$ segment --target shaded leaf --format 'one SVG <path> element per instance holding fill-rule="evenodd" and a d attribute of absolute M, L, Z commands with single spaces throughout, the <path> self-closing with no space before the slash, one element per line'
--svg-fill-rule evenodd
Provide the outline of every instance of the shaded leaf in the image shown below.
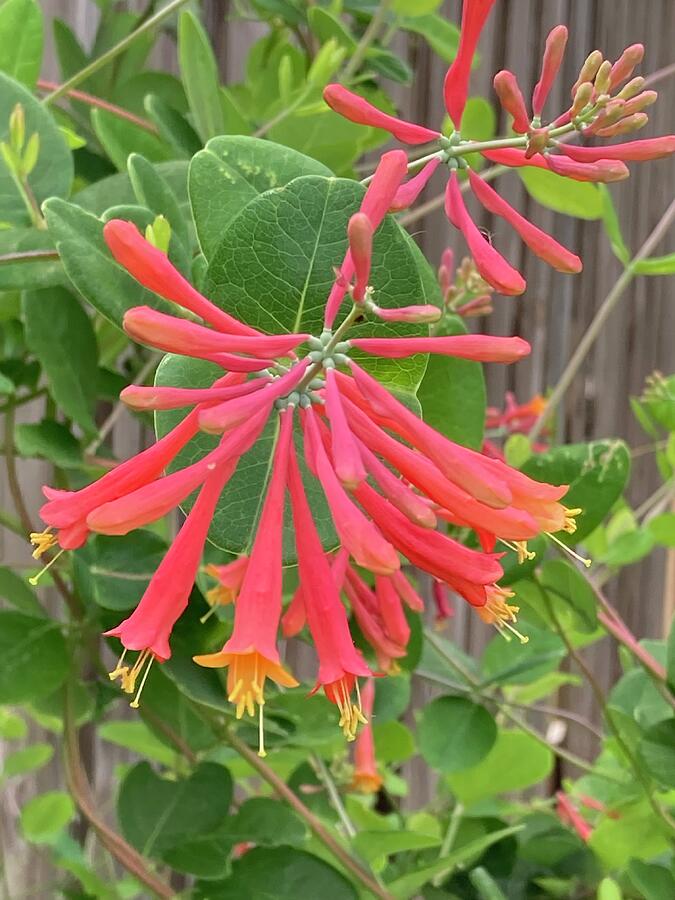
<path fill-rule="evenodd" d="M 446 696 L 435 699 L 422 710 L 418 726 L 418 739 L 421 753 L 431 767 L 447 774 L 465 770 L 474 766 L 488 754 L 497 737 L 497 729 L 494 719 L 484 707 L 465 698 Z"/>

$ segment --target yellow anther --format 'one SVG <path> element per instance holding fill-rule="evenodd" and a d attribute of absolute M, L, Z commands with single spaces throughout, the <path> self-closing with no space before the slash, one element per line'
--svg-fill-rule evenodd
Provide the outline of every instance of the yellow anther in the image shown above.
<path fill-rule="evenodd" d="M 515 546 L 518 558 L 518 563 L 522 564 L 526 561 L 530 561 L 536 558 L 536 552 L 528 550 L 527 541 L 516 541 Z"/>
<path fill-rule="evenodd" d="M 30 577 L 28 580 L 31 585 L 36 586 L 44 574 L 49 570 L 65 551 L 62 548 L 44 567 L 35 575 Z M 35 553 L 33 555 L 35 558 Z"/>
<path fill-rule="evenodd" d="M 562 530 L 568 533 L 574 533 L 577 528 L 576 517 L 582 513 L 582 508 L 564 508 L 564 522 Z"/>
<path fill-rule="evenodd" d="M 555 543 L 569 555 L 576 560 L 581 563 L 588 569 L 592 564 L 592 560 L 581 556 L 565 544 L 554 534 L 547 532 L 547 537 Z"/>
<path fill-rule="evenodd" d="M 523 644 L 528 642 L 529 638 L 518 631 L 514 626 L 520 608 L 507 602 L 515 594 L 503 588 L 494 588 L 489 591 L 486 604 L 477 610 L 479 615 L 486 623 L 494 625 L 497 630 L 506 640 L 510 640 L 510 634 L 514 634 Z"/>
<path fill-rule="evenodd" d="M 50 526 L 42 532 L 36 532 L 30 533 L 30 542 L 35 548 L 32 553 L 33 559 L 39 559 L 43 554 L 54 546 L 57 542 L 57 538 Z"/>

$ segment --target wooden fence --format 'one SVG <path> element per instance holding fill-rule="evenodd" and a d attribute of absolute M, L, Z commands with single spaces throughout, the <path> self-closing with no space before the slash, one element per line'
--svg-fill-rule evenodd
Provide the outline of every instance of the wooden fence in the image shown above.
<path fill-rule="evenodd" d="M 554 273 L 530 254 L 523 255 L 518 240 L 500 224 L 483 219 L 499 247 L 526 275 L 529 290 L 522 299 L 499 298 L 487 324 L 493 333 L 522 335 L 533 343 L 532 357 L 514 367 L 488 367 L 489 402 L 500 405 L 507 389 L 523 401 L 555 384 L 574 348 L 621 271 L 598 222 L 579 222 L 544 210 L 529 199 L 516 176 L 508 174 L 500 178 L 499 191 L 522 212 L 582 255 L 585 273 L 575 278 Z M 647 48 L 643 74 L 656 72 L 674 62 L 675 4 L 670 0 L 501 0 L 494 10 L 481 42 L 482 64 L 472 81 L 473 92 L 491 98 L 491 76 L 503 66 L 514 71 L 523 85 L 534 85 L 545 36 L 553 25 L 564 21 L 570 30 L 567 58 L 549 103 L 562 108 L 567 90 L 587 53 L 597 47 L 614 59 L 626 45 L 640 40 Z M 614 311 L 565 400 L 558 420 L 559 436 L 569 441 L 618 435 L 635 447 L 646 442 L 630 411 L 628 397 L 640 393 L 646 377 L 654 370 L 675 371 L 675 301 L 672 278 L 641 278 L 633 282 Z M 50 898 L 53 894 L 46 854 L 22 844 L 15 831 L 16 814 L 33 793 L 63 786 L 63 774 L 58 754 L 52 763 L 17 789 L 5 788 L 0 835 L 10 897 Z M 628 568 L 607 590 L 623 616 L 639 636 L 662 636 L 675 604 L 675 552 L 656 551 L 647 561 Z M 611 187 L 628 244 L 635 251 L 649 234 L 673 196 L 675 163 L 672 159 L 634 167 L 630 180 Z M 402 110 L 419 123 L 440 123 L 443 114 L 441 88 L 445 65 L 420 43 L 401 41 L 397 46 L 416 71 L 413 88 L 399 91 Z M 239 79 L 248 46 L 260 33 L 255 23 L 231 20 L 229 2 L 204 0 L 204 13 L 225 79 Z M 464 252 L 438 207 L 410 226 L 431 261 L 436 263 L 446 245 Z M 46 16 L 66 19 L 86 45 L 91 41 L 99 12 L 92 0 L 42 0 Z M 102 750 L 91 745 L 91 765 L 100 802 L 111 803 L 109 780 L 112 768 L 126 757 L 107 744 Z M 650 116 L 649 135 L 674 131 L 675 75 L 658 83 L 660 97 Z M 486 642 L 486 628 L 459 608 L 452 625 L 453 635 L 468 652 L 479 653 Z M 636 506 L 658 485 L 652 454 L 636 456 L 629 497 Z M 49 480 L 48 465 L 30 460 L 20 462 L 20 479 L 33 517 L 40 503 L 39 485 Z M 618 676 L 617 656 L 609 641 L 602 641 L 588 653 L 588 662 L 605 687 Z M 137 451 L 146 437 L 129 417 L 118 422 L 114 434 L 114 451 L 123 457 Z M 25 564 L 29 558 L 26 544 L 5 531 L 0 534 L 0 556 L 4 564 Z M 559 702 L 596 721 L 597 713 L 587 692 L 572 688 Z M 584 757 L 595 753 L 598 743 L 586 731 L 573 729 L 566 738 L 567 746 Z M 154 65 L 176 71 L 175 48 L 166 39 L 155 53 Z M 426 773 L 414 766 L 413 803 L 424 802 L 434 786 L 424 782 Z M 52 50 L 48 48 L 43 77 L 58 77 Z M 58 744 L 58 738 L 32 725 L 30 737 Z M 0 505 L 12 507 L 4 475 L 0 482 Z M 445 3 L 447 15 L 458 20 L 460 0 Z M 38 420 L 40 408 L 22 410 L 22 421 Z M 672 232 L 654 252 L 673 251 Z M 415 698 L 421 705 L 429 695 L 427 687 L 418 685 Z M 433 189 L 423 200 L 434 201 Z"/>

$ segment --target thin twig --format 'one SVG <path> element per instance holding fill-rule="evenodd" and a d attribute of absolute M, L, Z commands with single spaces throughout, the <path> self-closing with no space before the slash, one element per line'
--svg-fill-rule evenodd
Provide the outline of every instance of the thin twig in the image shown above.
<path fill-rule="evenodd" d="M 387 14 L 392 4 L 392 0 L 381 0 L 380 4 L 372 17 L 361 38 L 351 58 L 347 64 L 342 74 L 341 81 L 348 81 L 358 70 L 364 60 L 369 48 L 378 35 L 385 22 Z"/>
<path fill-rule="evenodd" d="M 356 836 L 357 831 L 345 808 L 336 785 L 327 767 L 322 759 L 316 754 L 311 754 L 311 761 L 326 789 L 332 805 L 341 821 L 348 837 L 352 839 Z"/>
<path fill-rule="evenodd" d="M 141 35 L 151 30 L 187 2 L 187 0 L 173 0 L 142 23 L 139 27 L 67 80 L 54 90 L 43 98 L 42 103 L 48 105 L 64 96 L 124 51 Z"/>
<path fill-rule="evenodd" d="M 89 93 L 78 90 L 71 89 L 66 91 L 66 96 L 70 99 L 82 102 L 90 106 L 104 110 L 119 118 L 126 120 L 153 134 L 159 134 L 158 128 L 151 122 L 117 105 Z M 41 79 L 37 82 L 38 90 L 54 92 L 60 91 L 62 86 L 55 82 Z"/>
<path fill-rule="evenodd" d="M 628 264 L 598 309 L 591 323 L 585 331 L 561 376 L 547 400 L 546 406 L 530 431 L 528 436 L 531 442 L 536 441 L 549 418 L 557 408 L 580 369 L 587 355 L 602 331 L 604 325 L 627 288 L 635 277 L 635 267 L 638 262 L 648 257 L 667 231 L 675 217 L 675 198 L 668 207 L 637 253 Z"/>

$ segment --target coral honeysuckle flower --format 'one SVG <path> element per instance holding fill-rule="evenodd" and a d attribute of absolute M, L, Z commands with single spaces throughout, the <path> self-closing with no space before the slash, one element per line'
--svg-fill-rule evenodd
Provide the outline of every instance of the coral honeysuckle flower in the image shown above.
<path fill-rule="evenodd" d="M 377 793 L 383 784 L 383 779 L 378 770 L 375 754 L 375 746 L 371 718 L 373 710 L 375 695 L 375 686 L 373 678 L 368 678 L 365 682 L 361 692 L 364 715 L 369 721 L 362 729 L 354 745 L 353 757 L 354 767 L 350 787 L 354 791 L 365 794 Z"/>
<path fill-rule="evenodd" d="M 212 608 L 223 606 L 234 603 L 240 591 L 250 558 L 248 555 L 242 555 L 230 563 L 224 565 L 210 564 L 205 567 L 205 573 L 217 580 L 217 586 L 207 591 L 206 599 Z"/>
<path fill-rule="evenodd" d="M 635 78 L 619 90 L 641 60 L 644 50 L 641 44 L 631 45 L 612 66 L 597 50 L 584 63 L 572 91 L 572 105 L 549 124 L 542 125 L 542 111 L 561 66 L 568 38 L 566 26 L 555 26 L 547 36 L 539 79 L 532 94 L 531 115 L 514 74 L 506 69 L 496 74 L 493 85 L 500 103 L 513 120 L 514 137 L 475 143 L 462 139 L 461 123 L 468 96 L 471 64 L 482 30 L 496 0 L 463 0 L 460 40 L 457 55 L 447 72 L 444 83 L 445 107 L 455 129 L 450 136 L 384 113 L 362 97 L 335 83 L 325 87 L 324 100 L 335 112 L 356 123 L 385 130 L 405 145 L 440 144 L 441 149 L 411 162 L 408 168 L 421 170 L 399 187 L 390 205 L 390 211 L 400 211 L 414 203 L 441 163 L 452 170 L 446 205 L 447 218 L 463 233 L 484 279 L 498 292 L 510 295 L 522 293 L 526 285 L 521 275 L 493 248 L 472 221 L 459 194 L 455 171 L 469 168 L 465 156 L 473 150 L 493 162 L 508 166 L 533 165 L 575 180 L 607 183 L 628 177 L 629 172 L 623 162 L 657 158 L 675 153 L 675 135 L 600 148 L 576 147 L 560 139 L 571 135 L 608 137 L 633 132 L 649 120 L 643 110 L 656 100 L 656 93 L 642 90 L 644 79 Z M 472 172 L 469 188 L 487 210 L 507 220 L 530 249 L 559 271 L 574 273 L 582 268 L 579 258 L 524 218 Z"/>
<path fill-rule="evenodd" d="M 293 409 L 280 413 L 281 424 L 273 461 L 272 474 L 256 537 L 235 607 L 234 628 L 231 636 L 220 652 L 193 657 L 196 663 L 208 667 L 228 667 L 227 686 L 229 700 L 235 705 L 237 718 L 241 718 L 245 711 L 252 717 L 258 704 L 260 716 L 260 733 L 259 756 L 265 756 L 262 713 L 265 679 L 269 678 L 285 687 L 295 687 L 299 683 L 282 666 L 277 647 L 277 635 L 282 607 L 282 545 L 285 490 L 290 446 L 292 439 Z"/>
<path fill-rule="evenodd" d="M 561 822 L 572 827 L 582 841 L 587 842 L 591 836 L 593 831 L 592 827 L 581 814 L 568 795 L 562 791 L 556 792 L 556 812 Z"/>

